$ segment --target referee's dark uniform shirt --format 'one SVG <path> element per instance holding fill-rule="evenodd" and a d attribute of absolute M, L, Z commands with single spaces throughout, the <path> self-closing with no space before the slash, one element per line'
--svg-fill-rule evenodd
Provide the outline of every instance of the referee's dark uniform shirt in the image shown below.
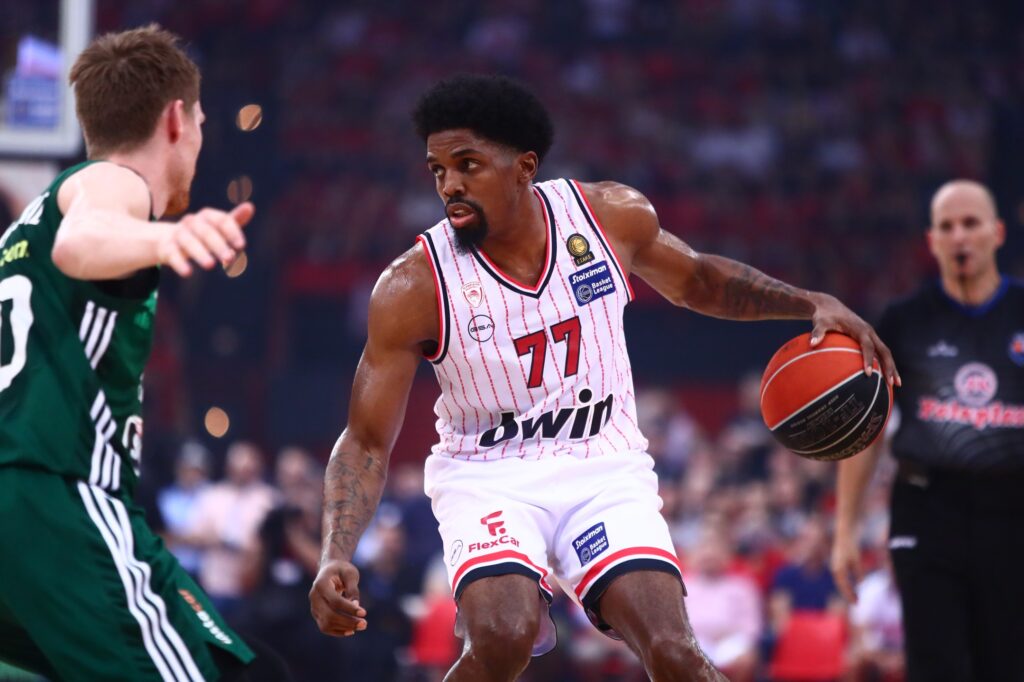
<path fill-rule="evenodd" d="M 1004 278 L 993 298 L 977 308 L 959 305 L 936 282 L 887 309 L 876 331 L 892 351 L 904 385 L 894 394 L 901 421 L 891 444 L 899 470 L 893 493 L 890 550 L 903 603 L 909 682 L 920 680 L 991 680 L 1024 682 L 1024 285 Z"/>

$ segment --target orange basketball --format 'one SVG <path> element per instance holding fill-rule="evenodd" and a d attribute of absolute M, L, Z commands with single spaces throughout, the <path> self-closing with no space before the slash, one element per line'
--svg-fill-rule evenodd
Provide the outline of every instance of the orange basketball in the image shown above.
<path fill-rule="evenodd" d="M 891 410 L 892 391 L 875 361 L 871 377 L 864 373 L 861 348 L 855 340 L 845 334 L 829 332 L 815 348 L 810 347 L 810 333 L 802 334 L 783 345 L 770 360 L 762 378 L 760 400 L 762 417 L 776 439 L 796 454 L 814 460 L 839 460 L 855 455 L 872 443 L 883 430 Z"/>

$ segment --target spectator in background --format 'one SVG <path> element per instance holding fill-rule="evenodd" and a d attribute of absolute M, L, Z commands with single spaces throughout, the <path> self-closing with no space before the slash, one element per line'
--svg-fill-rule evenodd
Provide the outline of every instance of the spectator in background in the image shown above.
<path fill-rule="evenodd" d="M 206 550 L 200 568 L 200 582 L 218 608 L 230 621 L 244 592 L 245 552 L 250 551 L 262 521 L 275 502 L 276 494 L 273 488 L 261 480 L 263 469 L 263 454 L 254 444 L 238 440 L 227 449 L 225 480 L 207 487 L 197 499 L 194 521 L 187 538 L 187 542 Z"/>
<path fill-rule="evenodd" d="M 806 520 L 794 544 L 791 561 L 781 567 L 775 575 L 769 601 L 769 613 L 772 633 L 777 635 L 783 632 L 791 614 L 797 610 L 818 611 L 834 610 L 841 611 L 845 608 L 836 587 L 828 563 L 830 549 L 828 533 L 824 521 L 816 516 Z"/>
<path fill-rule="evenodd" d="M 202 555 L 201 549 L 188 543 L 186 539 L 195 522 L 197 502 L 209 484 L 209 454 L 205 447 L 195 441 L 187 441 L 182 447 L 176 464 L 174 484 L 158 492 L 157 505 L 164 524 L 164 538 L 170 551 L 175 555 L 181 565 L 194 579 L 198 578 Z"/>
<path fill-rule="evenodd" d="M 254 540 L 248 544 L 242 581 L 247 596 L 235 619 L 242 630 L 263 640 L 273 641 L 278 652 L 288 663 L 296 682 L 318 682 L 338 675 L 343 661 L 343 653 L 338 641 L 320 637 L 316 627 L 309 617 L 306 595 L 309 583 L 315 576 L 319 560 L 322 470 L 310 452 L 298 447 L 286 447 L 279 453 L 275 467 L 275 481 L 280 501 L 265 517 Z"/>
<path fill-rule="evenodd" d="M 345 639 L 345 650 L 351 662 L 346 682 L 374 682 L 395 679 L 399 663 L 396 653 L 410 644 L 412 639 L 412 622 L 404 606 L 405 600 L 419 595 L 422 587 L 423 569 L 407 562 L 407 540 L 406 531 L 393 507 L 382 507 L 374 523 L 374 548 L 360 567 L 359 604 L 373 615 L 373 627 L 362 632 L 360 638 Z"/>
<path fill-rule="evenodd" d="M 857 588 L 857 602 L 851 608 L 852 635 L 850 649 L 851 668 L 856 682 L 903 680 L 905 671 L 905 659 L 903 651 L 903 627 L 901 602 L 890 563 L 886 554 L 885 563 L 881 568 L 867 575 Z"/>
<path fill-rule="evenodd" d="M 740 383 L 738 392 L 739 402 L 738 412 L 730 418 L 718 440 L 719 448 L 730 455 L 729 459 L 733 464 L 731 474 L 737 481 L 744 482 L 755 480 L 762 481 L 768 479 L 768 461 L 775 444 L 760 412 L 760 373 L 746 374 Z"/>
<path fill-rule="evenodd" d="M 757 645 L 762 625 L 762 598 L 755 582 L 749 575 L 729 570 L 735 556 L 728 536 L 720 532 L 706 532 L 701 542 L 693 552 L 691 562 L 692 571 L 686 577 L 690 621 L 699 644 L 717 668 L 734 682 L 753 682 L 758 662 Z"/>

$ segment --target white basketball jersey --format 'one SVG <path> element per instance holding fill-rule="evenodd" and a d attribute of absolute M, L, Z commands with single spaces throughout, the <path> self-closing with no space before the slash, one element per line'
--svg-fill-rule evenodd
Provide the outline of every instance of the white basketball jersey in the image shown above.
<path fill-rule="evenodd" d="M 542 208 L 548 232 L 545 264 L 537 283 L 528 286 L 509 277 L 480 250 L 457 251 L 454 230 L 445 219 L 418 237 L 433 270 L 440 323 L 439 348 L 431 358 L 442 391 L 435 408 L 439 441 L 431 450 L 437 456 L 481 460 L 515 457 L 530 459 L 567 455 L 585 457 L 646 450 L 647 444 L 637 426 L 632 376 L 623 330 L 623 311 L 633 291 L 578 183 L 562 179 L 534 184 L 534 193 Z"/>

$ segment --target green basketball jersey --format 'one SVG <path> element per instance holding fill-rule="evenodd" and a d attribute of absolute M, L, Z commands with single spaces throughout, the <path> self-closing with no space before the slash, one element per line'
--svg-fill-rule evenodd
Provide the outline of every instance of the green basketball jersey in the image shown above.
<path fill-rule="evenodd" d="M 77 280 L 64 275 L 52 262 L 51 251 L 63 216 L 56 201 L 60 185 L 92 161 L 64 170 L 0 237 L 0 466 L 32 467 L 79 479 L 112 491 L 124 488 L 130 494 L 138 475 L 142 431 L 141 402 L 142 373 L 151 349 L 159 270 L 153 267 L 124 280 L 97 282 Z"/>

